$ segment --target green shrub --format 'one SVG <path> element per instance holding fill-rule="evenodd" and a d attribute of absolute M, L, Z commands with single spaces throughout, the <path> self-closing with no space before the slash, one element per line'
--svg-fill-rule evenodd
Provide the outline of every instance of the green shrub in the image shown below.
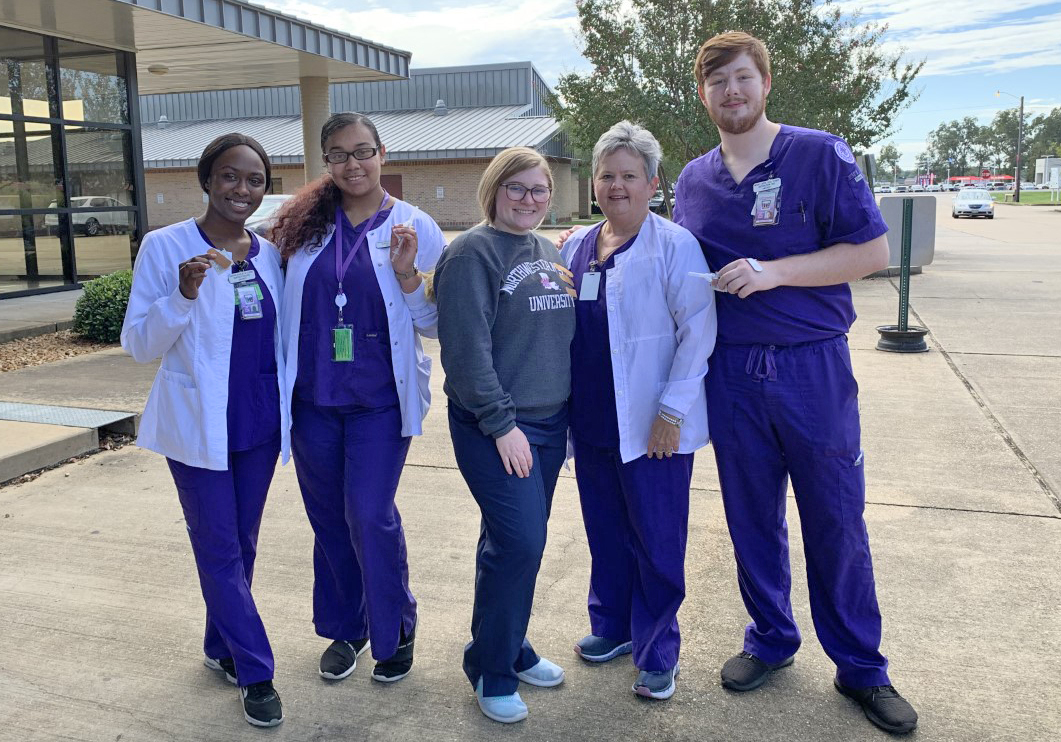
<path fill-rule="evenodd" d="M 73 328 L 76 333 L 97 342 L 114 343 L 119 342 L 121 330 L 129 299 L 132 282 L 132 270 L 123 270 L 87 282 L 83 285 L 84 293 L 78 300 L 75 307 Z"/>

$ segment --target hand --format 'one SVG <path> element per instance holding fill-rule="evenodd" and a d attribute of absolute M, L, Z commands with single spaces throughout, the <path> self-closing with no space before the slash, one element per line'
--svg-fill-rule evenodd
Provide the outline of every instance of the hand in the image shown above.
<path fill-rule="evenodd" d="M 678 448 L 680 437 L 680 428 L 658 417 L 654 421 L 651 429 L 647 447 L 647 457 L 652 458 L 663 459 L 665 455 L 670 458 Z"/>
<path fill-rule="evenodd" d="M 416 258 L 418 247 L 417 233 L 413 225 L 398 224 L 392 228 L 391 245 L 390 253 L 393 270 L 398 273 L 411 273 Z"/>
<path fill-rule="evenodd" d="M 718 273 L 718 277 L 713 285 L 717 290 L 727 293 L 734 294 L 743 299 L 756 292 L 776 288 L 780 283 L 777 276 L 777 267 L 770 261 L 760 261 L 761 272 L 754 270 L 747 260 L 742 258 L 732 262 L 723 267 Z"/>
<path fill-rule="evenodd" d="M 502 461 L 508 474 L 524 478 L 528 477 L 532 469 L 533 461 L 529 443 L 525 435 L 517 426 L 510 431 L 494 440 Z"/>
<path fill-rule="evenodd" d="M 211 264 L 211 257 L 203 253 L 181 263 L 178 268 L 179 288 L 181 293 L 186 299 L 193 300 L 197 299 L 199 288 L 205 279 L 206 271 Z"/>
<path fill-rule="evenodd" d="M 571 235 L 584 227 L 580 226 L 574 226 L 560 233 L 555 243 L 555 247 L 559 250 Z"/>

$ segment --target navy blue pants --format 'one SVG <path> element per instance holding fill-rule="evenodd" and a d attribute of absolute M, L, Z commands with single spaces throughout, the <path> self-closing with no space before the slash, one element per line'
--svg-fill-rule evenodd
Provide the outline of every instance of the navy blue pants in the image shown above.
<path fill-rule="evenodd" d="M 274 439 L 252 450 L 229 453 L 229 467 L 225 472 L 193 467 L 167 458 L 184 514 L 207 611 L 203 653 L 214 659 L 231 657 L 234 661 L 240 685 L 245 686 L 273 679 L 274 659 L 267 635 L 251 593 L 251 587 L 259 528 L 268 490 L 274 473 L 281 439 L 278 434 Z"/>
<path fill-rule="evenodd" d="M 559 470 L 566 456 L 567 410 L 543 421 L 516 421 L 529 440 L 533 463 L 529 478 L 507 475 L 493 438 L 481 434 L 474 415 L 449 401 L 449 425 L 457 464 L 481 512 L 481 527 L 476 556 L 476 577 L 470 642 L 465 649 L 463 668 L 473 687 L 481 677 L 485 697 L 513 694 L 520 683 L 516 673 L 533 667 L 540 659 L 526 639 L 538 571 L 546 542 L 548 517 Z"/>
<path fill-rule="evenodd" d="M 852 688 L 888 684 L 887 659 L 880 653 L 881 627 L 866 526 L 864 521 L 865 489 L 857 393 L 846 337 L 840 336 L 824 341 L 791 346 L 716 346 L 707 382 L 709 419 L 729 531 L 734 545 L 741 594 L 752 620 L 745 632 L 744 649 L 771 664 L 795 654 L 802 641 L 791 610 L 788 535 L 785 517 L 787 482 L 791 478 L 803 535 L 811 611 L 816 633 L 826 653 L 838 665 L 837 679 Z"/>
<path fill-rule="evenodd" d="M 663 672 L 677 665 L 680 647 L 677 613 L 685 596 L 684 562 L 686 549 L 690 485 L 694 455 L 681 453 L 661 460 L 644 455 L 624 465 L 618 450 L 599 448 L 574 439 L 575 468 L 587 537 L 592 560 L 588 604 L 592 634 L 617 641 L 632 641 L 634 663 L 640 670 Z"/>
<path fill-rule="evenodd" d="M 317 635 L 338 641 L 370 637 L 373 658 L 384 661 L 396 653 L 401 629 L 409 636 L 416 623 L 416 602 L 409 588 L 406 543 L 395 496 L 411 439 L 401 435 L 401 414 L 397 406 L 380 409 L 317 406 L 296 398 L 293 407 L 292 452 L 306 511 L 315 535 L 314 558 L 313 619 Z"/>

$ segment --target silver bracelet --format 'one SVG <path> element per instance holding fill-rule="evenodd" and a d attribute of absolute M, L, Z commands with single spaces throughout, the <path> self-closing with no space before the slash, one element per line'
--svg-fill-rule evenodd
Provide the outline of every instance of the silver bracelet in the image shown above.
<path fill-rule="evenodd" d="M 683 419 L 670 414 L 661 409 L 658 412 L 658 417 L 666 422 L 679 428 L 681 428 L 684 421 Z"/>
<path fill-rule="evenodd" d="M 405 273 L 394 271 L 395 275 L 400 279 L 405 280 L 414 277 L 419 274 L 418 267 L 414 264 L 409 272 Z"/>

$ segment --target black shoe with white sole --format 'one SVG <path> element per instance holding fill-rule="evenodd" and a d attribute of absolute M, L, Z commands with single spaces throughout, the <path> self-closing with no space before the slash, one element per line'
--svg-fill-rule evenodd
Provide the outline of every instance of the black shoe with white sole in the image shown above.
<path fill-rule="evenodd" d="M 245 717 L 250 724 L 261 727 L 271 727 L 280 724 L 283 720 L 282 705 L 278 694 L 274 689 L 272 681 L 265 681 L 239 688 L 243 704 Z"/>
<path fill-rule="evenodd" d="M 332 642 L 322 655 L 319 667 L 319 672 L 322 677 L 328 680 L 341 680 L 350 675 L 356 667 L 357 657 L 366 651 L 369 646 L 369 639 L 358 639 L 349 641 L 337 640 Z"/>
<path fill-rule="evenodd" d="M 236 669 L 232 658 L 213 658 L 206 656 L 203 661 L 205 666 L 210 669 L 224 673 L 225 679 L 234 685 L 238 684 Z"/>
<path fill-rule="evenodd" d="M 396 653 L 386 660 L 377 662 L 372 674 L 372 679 L 381 682 L 395 682 L 402 679 L 410 672 L 413 662 L 415 635 L 415 625 L 413 630 L 407 638 L 403 629 L 401 633 Z"/>

